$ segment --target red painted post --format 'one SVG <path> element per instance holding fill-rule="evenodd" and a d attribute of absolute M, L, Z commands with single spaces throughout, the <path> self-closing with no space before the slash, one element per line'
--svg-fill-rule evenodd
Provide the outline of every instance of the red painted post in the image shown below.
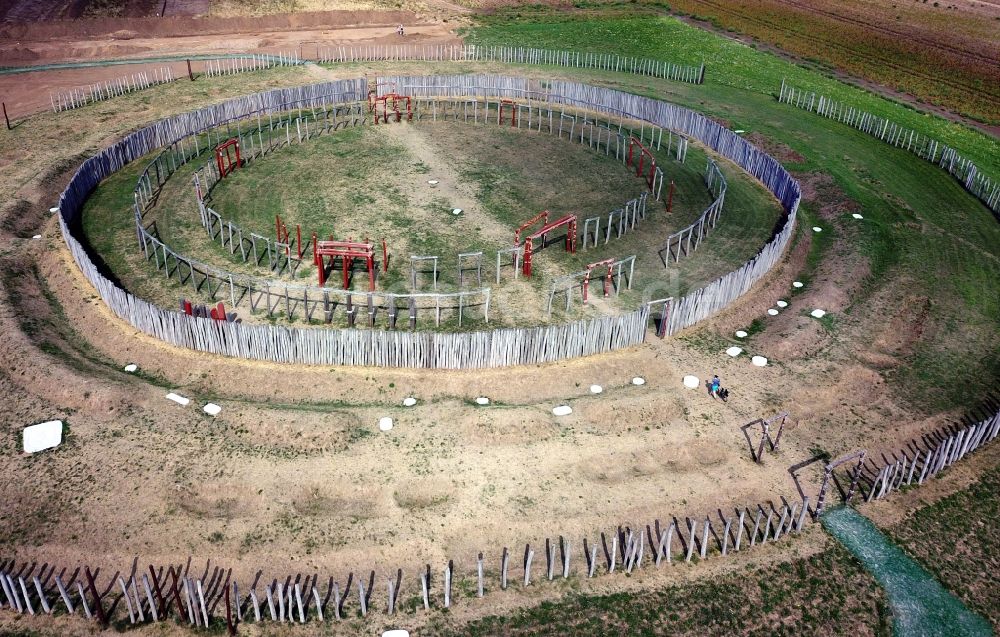
<path fill-rule="evenodd" d="M 89 587 L 92 592 L 94 599 L 94 603 L 97 614 L 100 621 L 103 626 L 108 627 L 108 622 L 104 611 L 103 604 L 96 588 L 93 577 L 89 568 L 85 566 L 85 572 Z"/>
<path fill-rule="evenodd" d="M 237 635 L 235 626 L 233 622 L 230 594 L 230 583 L 228 577 L 225 584 L 226 619 L 227 629 L 230 636 Z"/>
<path fill-rule="evenodd" d="M 315 231 L 312 236 L 313 258 L 314 266 L 318 266 L 319 264 L 318 250 L 317 241 L 317 236 Z"/>
<path fill-rule="evenodd" d="M 302 250 L 301 235 L 301 231 L 300 224 L 297 224 L 297 243 L 298 257 L 300 261 L 302 258 Z"/>
<path fill-rule="evenodd" d="M 225 322 L 226 320 L 226 314 L 224 304 L 223 302 L 219 302 L 216 309 L 217 313 L 217 320 Z"/>
<path fill-rule="evenodd" d="M 191 302 L 187 300 L 185 300 L 184 305 L 184 309 L 185 313 L 189 316 L 193 315 L 193 306 Z"/>
<path fill-rule="evenodd" d="M 166 618 L 166 613 L 164 599 L 160 588 L 160 584 L 154 568 L 152 564 L 150 564 L 149 569 L 157 599 L 158 617 Z"/>
<path fill-rule="evenodd" d="M 524 262 L 522 268 L 524 276 L 530 277 L 532 270 L 531 265 L 533 242 L 532 238 L 530 236 L 525 239 L 524 246 L 525 244 L 524 253 Z"/>
<path fill-rule="evenodd" d="M 388 263 L 387 252 L 387 246 L 386 241 L 383 237 L 382 243 L 383 255 L 383 271 L 387 270 Z"/>
<path fill-rule="evenodd" d="M 672 202 L 674 194 L 675 188 L 675 184 L 673 180 L 671 180 L 670 185 L 668 197 L 667 209 L 668 213 L 672 211 Z"/>
<path fill-rule="evenodd" d="M 171 588 L 172 587 L 173 598 L 176 604 L 179 619 L 183 620 L 185 615 L 178 588 L 178 579 L 179 567 L 176 571 L 172 565 L 169 568 L 168 574 L 172 576 Z"/>
<path fill-rule="evenodd" d="M 276 239 L 279 243 L 281 240 L 281 228 L 282 224 L 281 223 L 280 216 L 276 214 Z"/>
<path fill-rule="evenodd" d="M 664 301 L 660 324 L 657 330 L 657 335 L 660 339 L 665 338 L 668 320 L 669 318 L 669 306 L 670 300 Z"/>
<path fill-rule="evenodd" d="M 350 263 L 350 259 L 345 256 L 341 256 L 342 262 L 343 284 L 343 289 L 348 289 L 348 268 Z"/>
<path fill-rule="evenodd" d="M 367 258 L 367 263 L 366 263 L 368 270 L 370 282 L 370 291 L 375 291 L 374 265 L 374 261 L 373 256 L 370 252 Z"/>

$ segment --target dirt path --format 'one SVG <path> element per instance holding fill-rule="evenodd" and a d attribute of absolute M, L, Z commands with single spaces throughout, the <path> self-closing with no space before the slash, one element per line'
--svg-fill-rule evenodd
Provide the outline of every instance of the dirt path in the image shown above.
<path fill-rule="evenodd" d="M 429 138 L 430 130 L 416 126 L 388 126 L 381 129 L 389 138 L 405 147 L 409 154 L 428 169 L 421 179 L 413 179 L 407 186 L 407 193 L 417 209 L 431 206 L 435 199 L 448 201 L 455 207 L 476 216 L 483 235 L 498 238 L 508 235 L 506 227 L 491 221 L 481 208 L 475 192 L 469 187 L 451 162 L 443 161 L 439 154 L 434 151 Z M 430 180 L 437 181 L 434 185 L 429 184 Z"/>
<path fill-rule="evenodd" d="M 850 507 L 841 507 L 830 511 L 822 517 L 823 526 L 853 554 L 857 557 L 885 590 L 888 596 L 893 615 L 893 632 L 898 637 L 943 635 L 956 636 L 988 636 L 994 633 L 985 619 L 967 609 L 958 598 L 948 591 L 925 569 L 909 557 L 883 534 L 865 517 Z"/>

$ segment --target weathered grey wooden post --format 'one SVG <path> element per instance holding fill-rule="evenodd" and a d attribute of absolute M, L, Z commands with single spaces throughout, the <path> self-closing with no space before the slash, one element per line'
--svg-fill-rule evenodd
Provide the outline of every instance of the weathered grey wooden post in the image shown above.
<path fill-rule="evenodd" d="M 523 586 L 527 587 L 530 583 L 530 576 L 531 564 L 534 554 L 534 553 L 530 548 L 530 544 L 526 544 L 523 564 L 524 572 Z"/>
<path fill-rule="evenodd" d="M 549 538 L 546 538 L 545 545 L 546 562 L 547 568 L 546 574 L 549 581 L 553 580 L 554 564 L 554 560 L 555 556 L 551 546 Z"/>
<path fill-rule="evenodd" d="M 501 589 L 505 591 L 507 587 L 508 571 L 509 553 L 506 545 L 503 549 L 501 559 Z"/>
<path fill-rule="evenodd" d="M 478 584 L 476 588 L 476 597 L 483 597 L 483 555 L 481 551 L 476 561 L 476 574 L 479 579 Z"/>
<path fill-rule="evenodd" d="M 863 450 L 859 452 L 857 465 L 852 473 L 852 476 L 848 491 L 845 498 L 845 503 L 850 503 L 851 500 L 856 490 L 860 476 L 861 470 L 867 453 Z M 817 516 L 820 514 L 817 511 Z"/>
<path fill-rule="evenodd" d="M 429 563 L 427 564 L 425 573 L 421 573 L 421 581 L 423 601 L 425 610 L 430 610 L 429 597 L 429 589 L 431 572 Z"/>
<path fill-rule="evenodd" d="M 451 599 L 452 574 L 453 572 L 453 561 L 449 560 L 445 573 L 444 600 L 444 604 L 445 608 L 450 607 Z"/>
<path fill-rule="evenodd" d="M 817 503 L 815 511 L 815 517 L 819 518 L 822 514 L 825 504 L 826 492 L 832 473 L 832 467 L 828 464 L 825 468 L 823 477 L 817 500 Z M 852 479 L 852 484 L 855 482 Z M 874 484 L 873 486 L 873 493 L 874 491 Z"/>
<path fill-rule="evenodd" d="M 365 589 L 363 584 L 360 578 L 357 583 L 359 596 L 360 612 L 362 617 L 366 616 L 367 612 L 367 605 L 366 600 Z"/>
<path fill-rule="evenodd" d="M 570 546 L 569 542 L 565 542 L 562 536 L 560 536 L 560 546 L 563 564 L 563 578 L 565 579 L 569 577 L 570 565 Z"/>

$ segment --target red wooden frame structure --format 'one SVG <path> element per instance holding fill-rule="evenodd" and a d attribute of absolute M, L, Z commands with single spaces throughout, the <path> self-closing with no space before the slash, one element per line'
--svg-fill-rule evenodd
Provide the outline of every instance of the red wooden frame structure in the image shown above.
<path fill-rule="evenodd" d="M 314 262 L 318 269 L 319 286 L 323 286 L 325 282 L 325 272 L 326 264 L 325 257 L 331 257 L 331 267 L 333 263 L 333 258 L 340 257 L 343 274 L 343 288 L 348 289 L 349 279 L 348 273 L 352 267 L 354 259 L 364 259 L 369 276 L 369 290 L 374 292 L 375 286 L 374 257 L 374 245 L 368 242 L 340 241 L 314 241 Z"/>
<path fill-rule="evenodd" d="M 203 305 L 194 304 L 190 300 L 182 299 L 182 306 L 184 314 L 201 318 L 210 318 L 217 321 L 228 321 L 229 319 L 225 310 L 224 302 L 218 302 L 215 307 L 208 308 Z"/>
<path fill-rule="evenodd" d="M 647 183 L 648 187 L 652 190 L 656 166 L 656 161 L 650 150 L 644 146 L 640 141 L 633 137 L 630 137 L 630 143 L 628 153 L 628 166 L 634 166 L 633 153 L 634 148 L 638 147 L 640 151 L 638 159 L 636 176 L 642 177 Z M 648 157 L 649 161 L 649 170 L 648 177 L 644 172 L 644 160 Z"/>
<path fill-rule="evenodd" d="M 402 120 L 402 114 L 399 109 L 399 102 L 405 100 L 407 121 L 411 121 L 413 116 L 411 95 L 401 95 L 394 93 L 389 93 L 382 96 L 376 96 L 374 99 L 374 106 L 373 110 L 375 114 L 374 121 L 376 125 L 379 121 L 378 104 L 382 103 L 382 119 L 383 123 L 388 123 L 390 113 L 394 114 L 397 122 Z M 390 111 L 390 102 L 393 110 Z"/>
<path fill-rule="evenodd" d="M 546 224 L 532 234 L 526 237 L 524 246 L 524 257 L 522 271 L 525 277 L 531 277 L 532 264 L 533 240 L 537 238 L 542 237 L 553 230 L 563 226 L 567 226 L 567 232 L 565 240 L 565 248 L 567 252 L 576 253 L 577 235 L 577 215 L 567 215 L 551 223 Z"/>
<path fill-rule="evenodd" d="M 541 220 L 544 225 L 548 223 L 549 215 L 549 211 L 546 210 L 539 213 L 519 226 L 515 232 L 514 245 L 516 247 L 520 245 L 520 235 L 525 229 Z"/>
<path fill-rule="evenodd" d="M 592 270 L 600 266 L 607 266 L 607 272 L 604 277 L 603 288 L 603 296 L 608 298 L 612 277 L 612 264 L 616 261 L 613 257 L 586 265 L 587 271 L 583 281 L 583 301 L 585 304 L 588 300 L 588 291 Z"/>
<path fill-rule="evenodd" d="M 517 118 L 518 108 L 517 103 L 509 99 L 501 99 L 499 105 L 498 122 L 499 126 L 503 124 L 503 115 L 505 106 L 509 106 L 511 111 L 511 127 L 517 127 Z"/>
<path fill-rule="evenodd" d="M 220 179 L 231 173 L 236 168 L 242 166 L 239 142 L 237 139 L 233 138 L 219 144 L 215 149 L 215 156 Z M 235 149 L 235 161 L 230 150 Z"/>
<path fill-rule="evenodd" d="M 378 96 L 378 91 L 379 87 L 388 86 L 391 88 L 393 93 L 395 92 L 396 84 L 392 82 L 381 81 L 377 80 L 367 80 L 367 84 L 374 88 L 370 88 L 368 92 L 368 99 L 369 111 L 373 112 L 375 108 L 375 103 Z"/>
<path fill-rule="evenodd" d="M 286 244 L 286 257 L 291 255 L 287 245 L 289 244 L 290 234 L 287 227 L 278 215 L 276 215 L 276 227 L 277 233 L 276 237 L 277 242 Z M 302 259 L 301 227 L 298 223 L 296 226 L 297 238 L 296 245 L 297 249 L 298 259 Z"/>

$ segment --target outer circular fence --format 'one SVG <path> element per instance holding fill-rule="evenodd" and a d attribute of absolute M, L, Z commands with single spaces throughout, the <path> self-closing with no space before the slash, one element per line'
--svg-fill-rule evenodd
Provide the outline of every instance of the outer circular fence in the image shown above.
<path fill-rule="evenodd" d="M 322 96 L 338 92 L 359 101 L 367 98 L 368 82 L 362 78 L 270 91 L 238 98 L 159 121 L 130 134 L 81 164 L 60 198 L 60 230 L 78 266 L 114 313 L 144 333 L 179 347 L 249 359 L 308 364 L 467 369 L 543 363 L 632 347 L 645 340 L 651 311 L 647 304 L 629 313 L 542 327 L 503 329 L 462 333 L 411 333 L 398 331 L 291 327 L 272 325 L 251 325 L 204 320 L 158 307 L 116 286 L 99 271 L 76 237 L 84 202 L 100 181 L 132 161 L 196 132 L 254 112 L 276 112 L 291 101 L 318 105 Z M 560 81 L 539 82 L 518 77 L 487 75 L 378 78 L 379 85 L 413 86 L 416 96 L 518 97 L 527 93 L 555 104 L 589 103 L 597 110 L 642 121 L 687 135 L 737 164 L 766 187 L 781 203 L 786 213 L 775 236 L 747 264 L 700 289 L 666 304 L 665 334 L 672 334 L 716 314 L 744 294 L 778 262 L 791 236 L 802 191 L 794 178 L 773 158 L 723 126 L 691 110 L 661 101 L 579 83 Z"/>

